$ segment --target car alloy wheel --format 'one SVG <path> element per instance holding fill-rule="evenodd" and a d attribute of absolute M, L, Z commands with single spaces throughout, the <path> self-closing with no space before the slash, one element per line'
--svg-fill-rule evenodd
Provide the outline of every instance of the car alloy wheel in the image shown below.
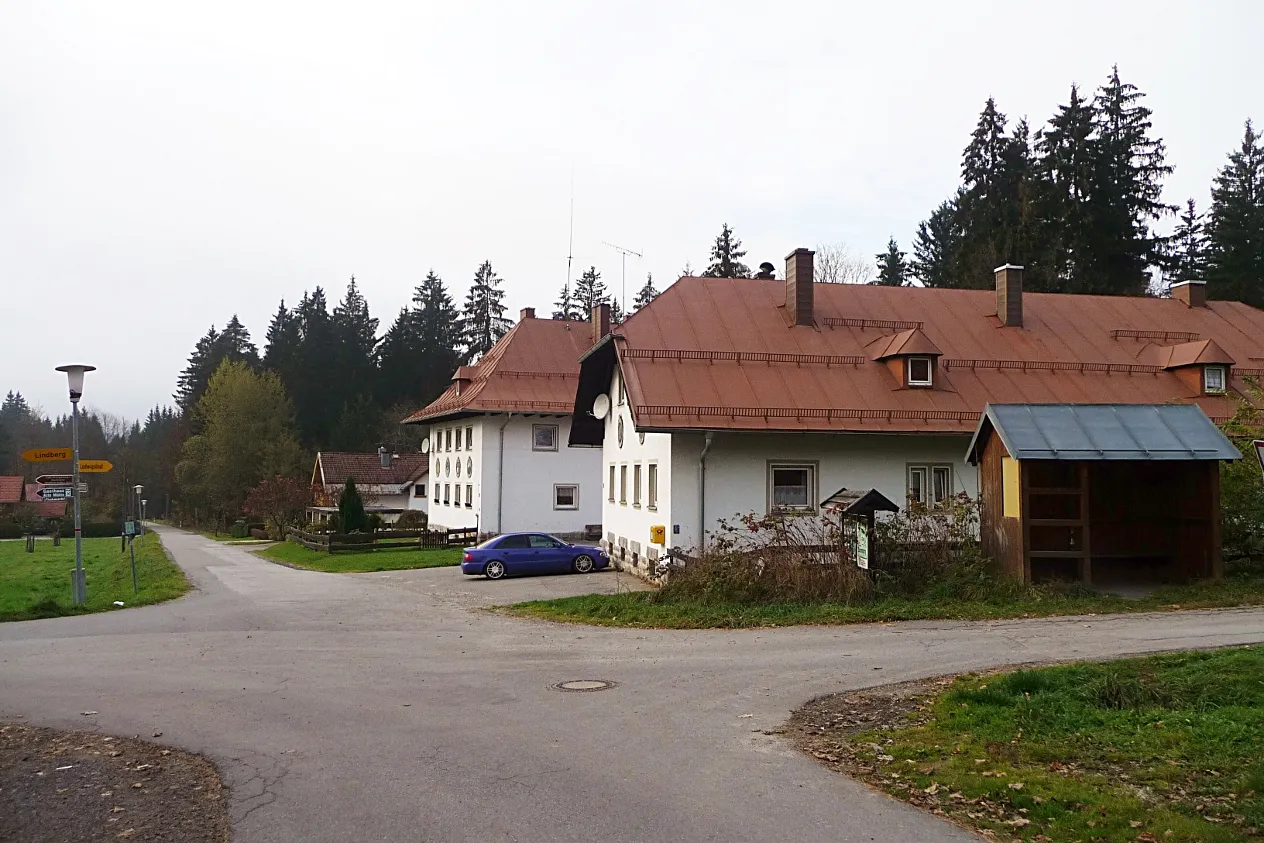
<path fill-rule="evenodd" d="M 499 579 L 505 576 L 506 571 L 504 563 L 498 560 L 494 560 L 487 563 L 484 570 L 484 574 L 488 579 L 495 580 Z"/>
<path fill-rule="evenodd" d="M 591 556 L 585 554 L 575 558 L 573 565 L 575 572 L 580 573 L 590 573 L 594 568 L 594 561 Z"/>

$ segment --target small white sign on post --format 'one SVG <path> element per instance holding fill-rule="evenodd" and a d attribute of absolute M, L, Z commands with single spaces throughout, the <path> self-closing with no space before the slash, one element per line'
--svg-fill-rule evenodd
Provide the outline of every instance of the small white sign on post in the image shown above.
<path fill-rule="evenodd" d="M 1261 467 L 1262 474 L 1264 474 L 1264 440 L 1253 440 L 1252 445 Z"/>
<path fill-rule="evenodd" d="M 855 558 L 858 567 L 867 570 L 869 567 L 869 544 L 868 525 L 866 521 L 862 520 L 856 520 L 856 535 Z"/>

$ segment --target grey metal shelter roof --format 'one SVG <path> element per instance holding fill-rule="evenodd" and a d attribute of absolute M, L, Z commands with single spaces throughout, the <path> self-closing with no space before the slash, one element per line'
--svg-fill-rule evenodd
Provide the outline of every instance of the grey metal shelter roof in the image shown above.
<path fill-rule="evenodd" d="M 1082 460 L 1237 460 L 1241 454 L 1197 405 L 1052 404 L 988 404 L 981 418 L 967 453 L 967 460 L 977 465 L 988 435 L 995 431 L 1013 459 Z"/>
<path fill-rule="evenodd" d="M 881 493 L 875 489 L 861 490 L 850 490 L 844 487 L 820 503 L 823 508 L 848 514 L 870 514 L 880 511 L 898 512 L 900 508 Z"/>

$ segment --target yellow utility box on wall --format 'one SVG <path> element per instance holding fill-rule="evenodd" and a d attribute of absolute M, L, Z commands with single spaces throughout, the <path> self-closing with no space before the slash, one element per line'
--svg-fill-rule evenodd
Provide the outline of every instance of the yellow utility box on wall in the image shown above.
<path fill-rule="evenodd" d="M 666 541 L 666 529 L 665 525 L 655 525 L 650 527 L 650 543 L 654 544 L 665 545 Z"/>

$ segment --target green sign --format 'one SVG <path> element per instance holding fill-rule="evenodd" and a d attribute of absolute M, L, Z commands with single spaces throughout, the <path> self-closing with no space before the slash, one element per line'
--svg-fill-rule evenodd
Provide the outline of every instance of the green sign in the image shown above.
<path fill-rule="evenodd" d="M 124 535 L 129 536 L 134 536 L 137 532 L 137 526 L 135 521 L 131 520 L 127 520 L 124 524 Z"/>

